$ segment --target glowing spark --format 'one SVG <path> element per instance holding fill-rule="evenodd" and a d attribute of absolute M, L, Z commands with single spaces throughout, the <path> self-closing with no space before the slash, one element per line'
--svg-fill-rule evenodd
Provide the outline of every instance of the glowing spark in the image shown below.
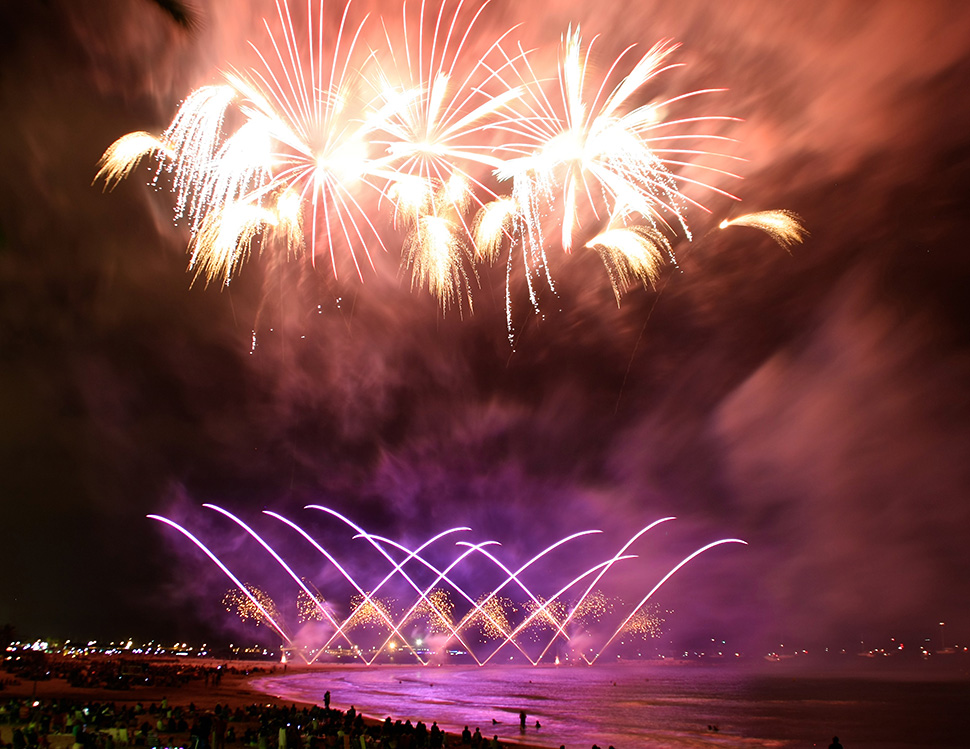
<path fill-rule="evenodd" d="M 569 612 L 564 602 L 558 599 L 546 601 L 542 596 L 538 596 L 536 602 L 528 601 L 525 606 L 525 610 L 530 616 L 534 614 L 539 624 L 546 624 L 558 629 Z"/>
<path fill-rule="evenodd" d="M 217 280 L 228 285 L 234 272 L 249 255 L 252 240 L 266 224 L 273 226 L 278 224 L 277 215 L 266 209 L 251 205 L 237 203 L 226 205 L 222 210 L 209 213 L 200 230 L 193 239 L 190 267 L 195 269 L 197 277 L 204 274 L 208 281 Z"/>
<path fill-rule="evenodd" d="M 222 600 L 227 612 L 236 614 L 243 623 L 252 622 L 257 627 L 263 623 L 270 624 L 280 618 L 279 611 L 274 601 L 266 592 L 254 585 L 246 583 L 244 592 L 237 588 L 228 589 Z"/>
<path fill-rule="evenodd" d="M 635 533 L 615 555 L 587 569 L 550 596 L 531 591 L 521 576 L 541 558 L 569 541 L 598 531 L 585 531 L 560 539 L 513 572 L 485 548 L 498 544 L 493 540 L 475 544 L 457 542 L 466 548 L 442 570 L 421 556 L 421 552 L 443 537 L 465 528 L 453 528 L 435 535 L 413 550 L 389 539 L 369 534 L 339 513 L 321 506 L 309 506 L 326 512 L 346 522 L 393 566 L 390 572 L 367 591 L 300 527 L 274 513 L 267 513 L 291 526 L 333 562 L 358 592 L 351 598 L 348 616 L 338 625 L 324 596 L 311 581 L 297 576 L 265 541 L 237 517 L 213 504 L 205 506 L 224 514 L 261 544 L 300 587 L 296 606 L 299 622 L 327 619 L 337 628 L 325 645 L 315 648 L 312 663 L 339 635 L 346 639 L 354 656 L 370 664 L 383 653 L 407 649 L 422 665 L 428 663 L 409 643 L 421 621 L 426 632 L 438 636 L 437 648 L 446 649 L 452 641 L 480 665 L 485 665 L 507 645 L 514 645 L 532 664 L 537 664 L 560 636 L 571 644 L 580 635 L 593 644 L 605 618 L 626 607 L 619 598 L 608 596 L 595 585 L 616 563 L 637 558 L 625 553 L 631 544 L 652 528 L 673 518 L 663 518 Z M 268 624 L 282 636 L 288 647 L 300 651 L 285 633 L 277 607 L 265 592 L 242 582 L 203 544 L 183 528 L 168 519 L 150 516 L 179 530 L 209 556 L 237 586 L 222 599 L 225 606 L 246 621 Z M 596 654 L 578 653 L 592 664 L 621 632 L 639 637 L 656 637 L 663 622 L 655 606 L 647 602 L 668 579 L 693 558 L 722 543 L 744 543 L 736 539 L 722 539 L 698 549 L 672 568 L 634 608 Z M 506 574 L 505 580 L 491 591 L 473 598 L 448 575 L 472 555 L 485 557 Z M 401 615 L 394 614 L 398 599 L 377 596 L 378 592 L 395 575 L 401 576 L 418 595 Z M 371 649 L 371 658 L 365 658 L 361 648 L 349 635 L 360 629 L 378 629 L 388 633 L 383 643 Z M 414 561 L 435 573 L 435 579 L 422 589 L 403 568 Z M 519 641 L 523 637 L 538 640 L 550 628 L 553 634 L 540 655 L 534 659 Z M 471 631 L 492 650 L 483 661 L 466 640 Z M 441 585 L 446 584 L 469 605 L 458 618 L 449 591 Z M 567 606 L 567 593 L 588 578 L 593 578 L 581 595 Z M 499 593 L 514 582 L 526 597 L 515 599 Z M 384 546 L 405 552 L 403 560 L 395 561 Z M 526 616 L 513 627 L 512 621 L 521 610 Z M 400 630 L 409 624 L 410 638 Z M 567 633 L 570 620 L 577 624 Z"/>
<path fill-rule="evenodd" d="M 594 663 L 598 658 L 640 610 L 650 599 L 675 573 L 692 560 L 710 549 L 724 544 L 733 543 L 748 545 L 744 540 L 731 538 L 729 539 L 722 539 L 708 544 L 694 551 L 672 568 L 647 594 L 606 642 L 592 660 Z"/>
<path fill-rule="evenodd" d="M 327 611 L 327 601 L 313 583 L 305 577 L 301 577 L 302 586 L 297 595 L 296 604 L 298 616 L 298 622 L 303 623 L 309 621 L 323 621 L 329 617 L 323 612 Z M 308 591 L 312 588 L 312 593 Z"/>
<path fill-rule="evenodd" d="M 793 244 L 800 243 L 809 232 L 805 228 L 799 215 L 791 211 L 785 210 L 772 210 L 743 215 L 734 219 L 721 221 L 719 225 L 720 230 L 733 226 L 745 226 L 761 230 L 769 235 L 781 246 L 786 249 L 790 248 Z"/>
<path fill-rule="evenodd" d="M 627 620 L 621 633 L 634 635 L 644 638 L 659 638 L 662 634 L 665 620 L 660 614 L 659 607 L 654 604 L 649 604 L 636 611 L 632 617 Z"/>
<path fill-rule="evenodd" d="M 395 180 L 388 189 L 387 196 L 395 204 L 395 224 L 400 218 L 407 226 L 413 226 L 421 217 L 432 213 L 432 200 L 434 192 L 434 184 L 424 178 L 413 175 L 403 175 Z"/>
<path fill-rule="evenodd" d="M 414 620 L 423 620 L 427 622 L 428 632 L 434 634 L 446 634 L 453 631 L 454 619 L 454 605 L 447 591 L 439 587 L 427 593 L 426 597 L 420 599 L 417 605 L 402 625 L 403 626 Z"/>
<path fill-rule="evenodd" d="M 504 237 L 510 237 L 514 225 L 517 212 L 515 200 L 506 197 L 493 200 L 483 206 L 477 214 L 473 226 L 473 237 L 477 255 L 493 263 L 498 256 Z"/>
<path fill-rule="evenodd" d="M 462 262 L 469 254 L 466 246 L 462 240 L 461 228 L 452 221 L 442 217 L 432 215 L 421 217 L 405 241 L 406 265 L 412 269 L 412 287 L 425 286 L 440 302 L 443 310 L 466 297 L 470 307 L 472 303 L 470 294 L 462 294 L 469 289 L 469 279 Z"/>
<path fill-rule="evenodd" d="M 373 627 L 385 625 L 392 618 L 391 609 L 393 602 L 389 599 L 381 599 L 356 595 L 351 600 L 351 613 L 344 625 L 344 629 L 349 630 L 359 627 Z"/>
<path fill-rule="evenodd" d="M 671 248 L 668 239 L 657 230 L 646 227 L 631 227 L 606 230 L 585 244 L 587 248 L 593 249 L 599 253 L 607 269 L 618 306 L 620 302 L 622 293 L 637 280 L 647 287 L 655 285 L 659 277 L 663 256 L 662 249 L 671 254 Z"/>
<path fill-rule="evenodd" d="M 563 36 L 559 72 L 559 105 L 535 83 L 529 86 L 529 96 L 522 99 L 519 116 L 508 120 L 504 128 L 518 135 L 521 141 L 504 146 L 516 155 L 495 171 L 498 178 L 513 181 L 512 196 L 518 211 L 517 231 L 522 243 L 522 257 L 532 303 L 538 313 L 538 301 L 531 276 L 541 267 L 551 285 L 542 226 L 545 215 L 559 215 L 561 223 L 561 246 L 570 253 L 576 235 L 583 229 L 584 216 L 590 212 L 595 222 L 636 217 L 655 231 L 671 228 L 671 222 L 691 238 L 685 210 L 690 205 L 707 210 L 681 190 L 677 180 L 735 198 L 715 186 L 681 176 L 676 179 L 671 168 L 685 164 L 674 155 L 686 153 L 728 157 L 717 153 L 660 148 L 656 144 L 675 138 L 720 139 L 720 136 L 694 135 L 650 137 L 656 129 L 684 121 L 658 121 L 658 112 L 669 103 L 708 91 L 695 91 L 659 104 L 630 105 L 634 95 L 656 76 L 674 66 L 665 61 L 678 46 L 663 42 L 654 45 L 604 98 L 605 88 L 630 48 L 613 63 L 594 95 L 587 96 L 587 62 L 592 44 L 584 52 L 578 27 Z M 640 258 L 633 264 L 625 261 L 613 270 L 614 291 L 623 275 L 631 273 L 642 280 L 653 275 L 651 262 L 645 262 L 645 242 L 629 256 Z M 526 58 L 522 71 L 512 59 L 508 64 L 525 80 L 538 80 Z M 690 121 L 735 119 L 734 117 L 692 117 Z M 699 166 L 731 177 L 737 176 L 711 167 Z M 623 239 L 624 246 L 637 243 Z M 558 214 L 549 210 L 556 204 Z"/>
<path fill-rule="evenodd" d="M 122 180 L 128 177 L 138 165 L 144 157 L 155 153 L 164 154 L 168 152 L 162 140 L 151 134 L 143 131 L 139 131 L 124 135 L 109 146 L 98 162 L 99 169 L 92 184 L 102 178 L 105 180 L 105 190 L 112 190 Z"/>
<path fill-rule="evenodd" d="M 498 81 L 497 74 L 487 62 L 511 28 L 486 48 L 475 50 L 476 61 L 462 78 L 460 62 L 470 43 L 478 37 L 472 33 L 489 0 L 463 15 L 466 0 L 460 0 L 449 15 L 445 12 L 449 3 L 445 0 L 439 6 L 432 33 L 426 37 L 425 2 L 421 3 L 414 30 L 407 16 L 407 4 L 403 2 L 401 24 L 392 29 L 383 24 L 388 55 L 374 54 L 373 61 L 376 71 L 373 78 L 379 99 L 390 105 L 393 111 L 381 124 L 389 162 L 399 172 L 428 181 L 447 184 L 452 177 L 478 184 L 469 171 L 470 167 L 483 166 L 493 169 L 501 166 L 501 159 L 494 154 L 494 148 L 479 137 L 492 116 L 521 94 L 521 88 L 509 88 L 496 94 L 488 94 L 485 89 L 489 82 Z M 381 59 L 389 59 L 389 64 L 381 64 Z"/>
<path fill-rule="evenodd" d="M 302 206 L 299 194 L 294 190 L 287 188 L 280 191 L 276 203 L 275 213 L 276 217 L 275 231 L 285 242 L 290 253 L 295 255 L 302 249 L 304 242 Z"/>
<path fill-rule="evenodd" d="M 492 639 L 508 636 L 510 630 L 509 614 L 514 614 L 516 609 L 512 601 L 506 597 L 491 595 L 483 595 L 476 602 L 476 606 L 459 625 L 458 629 L 479 628 L 485 638 Z"/>

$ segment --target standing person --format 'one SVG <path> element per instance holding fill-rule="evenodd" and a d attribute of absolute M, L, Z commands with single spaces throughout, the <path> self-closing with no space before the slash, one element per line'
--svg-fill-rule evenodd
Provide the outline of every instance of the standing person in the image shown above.
<path fill-rule="evenodd" d="M 829 749 L 844 749 L 837 736 L 834 736 L 831 745 L 830 743 Z"/>
<path fill-rule="evenodd" d="M 524 732 L 526 728 L 526 713 L 523 709 L 519 714 L 520 724 L 520 732 Z"/>
<path fill-rule="evenodd" d="M 331 694 L 329 690 L 325 690 L 324 699 L 325 709 L 329 710 L 330 706 L 331 698 Z"/>

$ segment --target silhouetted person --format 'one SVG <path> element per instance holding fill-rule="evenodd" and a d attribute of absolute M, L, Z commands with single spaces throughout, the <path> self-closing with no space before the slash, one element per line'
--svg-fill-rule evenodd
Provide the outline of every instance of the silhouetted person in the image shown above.
<path fill-rule="evenodd" d="M 524 710 L 522 710 L 519 715 L 520 721 L 520 731 L 524 732 L 526 727 L 526 714 Z"/>
<path fill-rule="evenodd" d="M 830 743 L 829 749 L 844 749 L 837 736 L 834 736 L 831 745 Z"/>
<path fill-rule="evenodd" d="M 331 694 L 329 690 L 327 690 L 324 695 L 324 703 L 325 709 L 329 710 L 330 706 L 331 698 Z"/>

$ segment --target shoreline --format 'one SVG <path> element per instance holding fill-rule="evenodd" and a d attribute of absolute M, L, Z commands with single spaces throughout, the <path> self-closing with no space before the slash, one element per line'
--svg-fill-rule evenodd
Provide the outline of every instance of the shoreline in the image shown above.
<path fill-rule="evenodd" d="M 268 665 L 264 662 L 213 661 L 204 664 L 212 667 L 223 666 L 241 670 L 258 669 L 251 673 L 227 673 L 218 685 L 194 682 L 173 688 L 146 686 L 123 689 L 111 689 L 103 687 L 75 687 L 58 678 L 36 681 L 24 679 L 14 680 L 4 672 L 0 672 L 7 682 L 0 691 L 0 703 L 13 699 L 46 701 L 66 699 L 84 703 L 113 703 L 120 706 L 159 704 L 165 698 L 172 707 L 193 705 L 198 709 L 210 711 L 217 705 L 227 706 L 232 709 L 254 705 L 278 707 L 322 705 L 322 702 L 286 698 L 256 689 L 253 685 L 254 681 L 271 677 L 279 678 L 315 671 L 326 672 L 325 668 L 305 668 L 297 667 L 281 670 L 276 663 Z M 501 740 L 501 746 L 513 749 L 549 749 L 548 746 L 506 738 Z M 66 740 L 70 734 L 54 734 L 50 743 L 51 749 L 70 749 L 72 742 Z M 10 745 L 13 724 L 0 725 L 0 742 Z M 388 715 L 367 715 L 363 718 L 367 725 L 381 725 Z M 343 705 L 336 698 L 331 708 L 347 710 L 351 705 Z M 391 716 L 392 720 L 407 720 L 409 716 Z M 247 746 L 240 742 L 236 745 L 243 749 Z M 491 737 L 483 735 L 487 742 Z"/>

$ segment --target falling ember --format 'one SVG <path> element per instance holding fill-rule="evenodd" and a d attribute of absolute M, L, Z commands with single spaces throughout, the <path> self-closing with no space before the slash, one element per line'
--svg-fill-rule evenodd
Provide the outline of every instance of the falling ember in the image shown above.
<path fill-rule="evenodd" d="M 460 627 L 480 628 L 482 635 L 486 640 L 500 638 L 508 636 L 511 630 L 510 615 L 514 615 L 516 610 L 514 604 L 509 598 L 502 596 L 481 596 L 476 602 L 476 607 L 461 623 Z"/>
<path fill-rule="evenodd" d="M 773 238 L 778 244 L 787 249 L 794 244 L 803 242 L 805 236 L 809 234 L 798 214 L 787 210 L 772 210 L 743 215 L 734 219 L 721 221 L 718 228 L 723 229 L 733 226 L 744 226 L 761 230 Z"/>
<path fill-rule="evenodd" d="M 128 177 L 145 156 L 157 153 L 166 153 L 167 151 L 162 140 L 156 136 L 143 131 L 138 131 L 123 136 L 110 145 L 99 161 L 99 170 L 94 179 L 94 183 L 103 178 L 105 182 L 105 190 L 111 190 L 122 180 Z"/>
<path fill-rule="evenodd" d="M 324 613 L 327 602 L 322 595 L 311 582 L 305 578 L 301 578 L 305 585 L 314 588 L 309 594 L 303 588 L 298 592 L 297 597 L 296 604 L 298 615 L 298 621 L 302 623 L 310 621 L 323 621 L 327 618 Z"/>
<path fill-rule="evenodd" d="M 245 204 L 230 204 L 218 212 L 210 213 L 200 230 L 193 239 L 190 267 L 194 269 L 197 277 L 203 275 L 208 281 L 217 280 L 228 286 L 234 272 L 249 254 L 252 240 L 265 225 L 275 226 L 278 222 L 275 214 L 267 209 Z"/>
<path fill-rule="evenodd" d="M 477 213 L 473 226 L 473 237 L 476 250 L 476 256 L 492 262 L 497 258 L 505 237 L 511 237 L 511 232 L 516 216 L 516 204 L 513 199 L 506 197 L 501 197 L 487 203 Z"/>
<path fill-rule="evenodd" d="M 424 620 L 429 633 L 442 635 L 454 631 L 454 605 L 447 591 L 440 588 L 436 588 L 428 593 L 426 597 L 420 599 L 404 624 L 417 620 Z"/>
<path fill-rule="evenodd" d="M 620 302 L 622 293 L 637 280 L 646 287 L 654 285 L 658 280 L 664 256 L 662 250 L 671 255 L 671 247 L 666 237 L 657 230 L 646 227 L 631 227 L 607 230 L 586 243 L 586 247 L 599 253 L 607 269 L 618 306 Z"/>
<path fill-rule="evenodd" d="M 654 604 L 643 607 L 628 619 L 623 629 L 623 634 L 630 634 L 644 638 L 659 638 L 663 633 L 663 627 L 665 620 L 660 614 L 660 608 Z"/>
<path fill-rule="evenodd" d="M 439 300 L 442 308 L 446 309 L 454 303 L 461 303 L 466 296 L 471 308 L 471 295 L 465 293 L 469 286 L 469 279 L 462 260 L 470 255 L 462 238 L 461 227 L 449 219 L 434 215 L 420 217 L 415 227 L 409 234 L 405 243 L 406 265 L 412 269 L 412 286 L 424 286 Z"/>
<path fill-rule="evenodd" d="M 389 599 L 368 598 L 362 595 L 356 595 L 350 601 L 351 613 L 345 625 L 345 629 L 350 630 L 360 627 L 382 627 L 390 619 L 393 602 Z"/>
<path fill-rule="evenodd" d="M 279 611 L 274 601 L 266 592 L 254 585 L 246 583 L 244 592 L 237 588 L 229 589 L 224 596 L 222 602 L 227 612 L 236 614 L 243 623 L 252 623 L 257 627 L 263 624 L 267 624 L 280 619 Z"/>

